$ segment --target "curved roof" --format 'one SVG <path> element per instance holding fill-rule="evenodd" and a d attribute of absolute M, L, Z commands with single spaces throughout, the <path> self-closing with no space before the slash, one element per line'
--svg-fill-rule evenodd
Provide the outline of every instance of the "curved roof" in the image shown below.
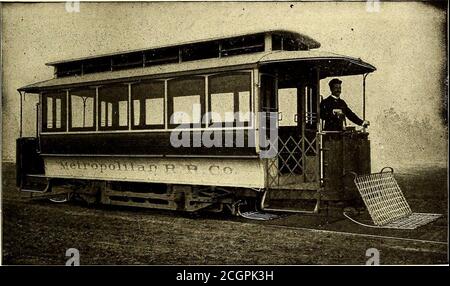
<path fill-rule="evenodd" d="M 289 37 L 298 41 L 308 46 L 309 49 L 319 48 L 321 45 L 318 41 L 304 34 L 293 31 L 278 29 L 274 29 L 272 30 L 254 30 L 249 32 L 243 33 L 231 34 L 225 35 L 218 37 L 214 37 L 208 38 L 192 41 L 173 43 L 169 45 L 153 46 L 147 48 L 123 51 L 92 56 L 77 58 L 46 63 L 46 65 L 52 66 L 60 64 L 80 61 L 99 58 L 118 55 L 144 51 L 163 48 L 174 47 L 193 44 L 196 43 L 201 44 L 199 43 L 221 40 L 250 35 L 262 34 L 266 33 L 271 34 L 277 34 Z"/>
<path fill-rule="evenodd" d="M 143 79 L 160 78 L 175 76 L 186 74 L 190 74 L 194 71 L 198 71 L 198 73 L 225 70 L 232 68 L 251 68 L 263 65 L 274 64 L 307 64 L 317 66 L 321 69 L 321 78 L 332 76 L 340 76 L 361 74 L 368 73 L 375 71 L 375 67 L 359 59 L 342 55 L 314 50 L 306 51 L 274 51 L 225 57 L 178 63 L 116 71 L 96 73 L 79 76 L 71 76 L 51 79 L 46 81 L 36 83 L 19 88 L 18 90 L 33 93 L 40 92 L 44 90 L 53 89 L 69 88 L 78 86 L 102 84 L 110 82 L 123 82 Z"/>

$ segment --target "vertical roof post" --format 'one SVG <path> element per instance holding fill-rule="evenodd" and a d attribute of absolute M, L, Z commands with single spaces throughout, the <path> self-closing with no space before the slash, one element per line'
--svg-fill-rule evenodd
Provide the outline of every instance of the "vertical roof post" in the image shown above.
<path fill-rule="evenodd" d="M 40 103 L 38 103 L 40 102 L 36 103 L 36 138 L 40 137 L 39 136 L 39 109 Z"/>
<path fill-rule="evenodd" d="M 265 33 L 265 38 L 264 51 L 267 52 L 271 52 L 272 50 L 272 34 L 270 33 Z"/>
<path fill-rule="evenodd" d="M 370 74 L 368 73 L 367 73 L 363 75 L 363 120 L 365 120 L 366 116 L 365 118 L 366 113 L 365 110 L 367 109 L 365 108 L 366 102 L 366 77 Z"/>
<path fill-rule="evenodd" d="M 315 69 L 316 73 L 315 83 L 316 85 L 316 93 L 315 98 L 316 96 L 316 108 L 315 106 L 316 112 L 316 129 L 319 133 L 320 132 L 322 131 L 321 127 L 320 116 L 320 104 L 321 100 L 320 89 L 320 68 L 318 67 Z"/>
<path fill-rule="evenodd" d="M 363 119 L 365 122 L 366 118 L 366 77 L 370 74 L 368 73 L 367 73 L 363 75 L 363 101 L 362 99 L 363 107 Z M 366 128 L 364 126 L 363 128 L 363 132 L 366 132 Z"/>
<path fill-rule="evenodd" d="M 19 134 L 19 138 L 21 138 L 23 133 L 22 131 L 23 129 L 22 130 L 23 108 L 23 96 L 25 92 L 18 91 L 20 95 L 20 117 Z"/>

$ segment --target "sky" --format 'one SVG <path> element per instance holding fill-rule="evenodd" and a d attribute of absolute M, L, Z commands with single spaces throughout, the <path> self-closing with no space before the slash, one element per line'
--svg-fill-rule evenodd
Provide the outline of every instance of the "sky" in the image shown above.
<path fill-rule="evenodd" d="M 370 133 L 373 171 L 385 166 L 401 167 L 418 164 L 445 164 L 447 156 L 448 130 L 442 119 L 446 77 L 446 12 L 425 3 L 380 3 L 378 11 L 368 10 L 365 2 L 348 3 L 326 2 L 303 3 L 297 2 L 233 2 L 133 3 L 80 3 L 79 12 L 68 12 L 64 3 L 2 3 L 2 157 L 4 161 L 13 161 L 15 156 L 15 140 L 19 134 L 19 87 L 53 77 L 53 69 L 44 64 L 53 61 L 170 44 L 257 30 L 274 29 L 288 29 L 308 35 L 322 43 L 321 50 L 357 57 L 375 66 L 377 70 L 367 78 L 367 108 L 366 119 L 371 122 Z M 356 113 L 361 115 L 362 76 L 343 77 L 342 96 Z M 34 136 L 35 96 L 29 95 L 24 104 L 24 136 Z M 330 94 L 327 85 L 329 78 L 321 81 L 321 93 L 324 97 Z"/>

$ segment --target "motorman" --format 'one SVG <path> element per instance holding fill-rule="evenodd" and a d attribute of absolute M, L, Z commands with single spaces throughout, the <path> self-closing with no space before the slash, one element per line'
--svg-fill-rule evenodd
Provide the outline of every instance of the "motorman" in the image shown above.
<path fill-rule="evenodd" d="M 336 78 L 330 81 L 329 84 L 331 95 L 329 96 L 320 103 L 320 115 L 321 119 L 325 121 L 324 131 L 341 131 L 345 130 L 346 118 L 347 118 L 354 123 L 365 128 L 370 125 L 370 122 L 361 119 L 349 108 L 344 100 L 340 98 L 342 81 Z"/>

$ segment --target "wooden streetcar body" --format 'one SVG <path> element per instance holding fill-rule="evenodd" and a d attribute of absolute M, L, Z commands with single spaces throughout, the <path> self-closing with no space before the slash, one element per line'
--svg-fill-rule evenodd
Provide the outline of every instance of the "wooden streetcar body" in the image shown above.
<path fill-rule="evenodd" d="M 111 204 L 192 211 L 203 209 L 221 210 L 224 205 L 233 206 L 243 198 L 269 191 L 283 198 L 283 192 L 297 193 L 296 198 L 337 201 L 354 200 L 355 194 L 344 180 L 347 173 L 370 174 L 370 147 L 367 133 L 349 130 L 338 134 L 323 133 L 320 121 L 320 80 L 326 77 L 365 74 L 374 71 L 374 67 L 358 59 L 315 51 L 321 44 L 306 36 L 290 31 L 269 31 L 249 35 L 184 44 L 168 47 L 52 63 L 55 68 L 55 79 L 23 87 L 18 92 L 39 93 L 40 101 L 37 112 L 37 137 L 17 139 L 17 184 L 21 191 L 32 191 L 34 196 L 55 196 L 67 193 L 78 193 L 89 201 Z M 272 147 L 263 144 L 271 135 L 275 121 L 277 152 L 269 157 L 262 155 Z M 218 55 L 208 54 L 218 46 Z M 105 65 L 110 59 L 110 70 Z M 118 59 L 122 64 L 112 64 Z M 141 60 L 142 66 L 135 66 Z"/>

